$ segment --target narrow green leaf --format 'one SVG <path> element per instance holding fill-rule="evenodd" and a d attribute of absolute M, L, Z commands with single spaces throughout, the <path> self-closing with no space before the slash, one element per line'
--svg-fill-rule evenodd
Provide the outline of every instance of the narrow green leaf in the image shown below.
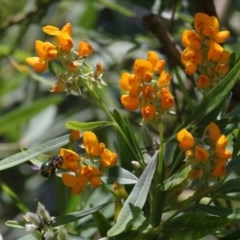
<path fill-rule="evenodd" d="M 116 223 L 108 232 L 108 236 L 114 236 L 123 232 L 124 232 L 129 224 L 133 219 L 137 217 L 136 211 L 139 210 L 139 214 L 147 198 L 153 176 L 155 171 L 156 165 L 156 163 L 158 159 L 158 152 L 155 154 L 152 159 L 143 172 L 138 181 L 135 185 L 127 200 L 125 202 L 121 211 L 120 212 L 118 219 Z"/>
<path fill-rule="evenodd" d="M 200 210 L 207 214 L 218 215 L 216 216 L 222 217 L 226 217 L 230 215 L 231 213 L 232 215 L 233 210 L 231 208 L 227 208 L 218 206 L 213 206 L 201 204 L 196 204 L 192 207 L 196 210 Z"/>
<path fill-rule="evenodd" d="M 4 192 L 10 197 L 15 204 L 22 212 L 26 212 L 28 209 L 23 203 L 15 192 L 7 185 L 1 181 L 0 182 L 0 187 L 2 190 Z"/>
<path fill-rule="evenodd" d="M 9 221 L 5 222 L 6 225 L 13 228 L 24 229 L 25 228 L 25 224 L 23 222 L 19 222 L 14 220 L 7 220 Z"/>
<path fill-rule="evenodd" d="M 24 105 L 17 108 L 1 116 L 0 121 L 0 133 L 4 133 L 25 122 L 30 119 L 35 115 L 48 106 L 52 104 L 55 104 L 60 102 L 61 100 L 60 96 L 55 95 L 51 95 L 51 96 L 38 100 L 29 105 Z"/>
<path fill-rule="evenodd" d="M 103 127 L 108 126 L 113 124 L 109 121 L 104 121 L 88 122 L 84 122 L 72 121 L 68 121 L 67 123 L 66 121 L 65 127 L 69 129 L 76 130 L 91 130 L 101 127 Z"/>
<path fill-rule="evenodd" d="M 164 190 L 167 191 L 171 190 L 176 187 L 180 185 L 185 181 L 188 179 L 189 173 L 191 169 L 191 167 L 189 166 L 185 168 L 180 172 L 177 172 L 177 173 L 171 176 L 171 177 L 164 181 Z"/>
<path fill-rule="evenodd" d="M 191 125 L 206 121 L 206 119 L 211 120 L 211 116 L 214 117 L 213 112 L 218 109 L 219 112 L 224 102 L 228 97 L 233 87 L 238 80 L 240 73 L 240 59 L 239 59 L 234 66 L 226 76 L 220 81 L 218 85 L 212 89 L 209 93 L 205 95 L 202 101 L 195 111 L 193 111 L 192 115 L 187 118 L 186 122 L 181 125 L 178 129 L 180 129 L 189 125 Z"/>
<path fill-rule="evenodd" d="M 174 240 L 197 239 L 201 238 L 209 234 L 213 234 L 222 227 L 226 225 L 228 223 L 232 221 L 227 218 L 228 217 L 223 217 L 211 216 L 195 213 L 187 213 L 172 219 L 166 223 L 163 227 L 163 232 L 172 239 Z"/>
<path fill-rule="evenodd" d="M 124 185 L 131 184 L 135 184 L 138 180 L 138 179 L 135 175 L 128 171 L 118 166 L 114 166 L 109 169 L 107 175 L 102 177 L 102 180 L 107 184 L 112 184 L 117 181 L 120 184 Z"/>
<path fill-rule="evenodd" d="M 66 214 L 67 215 L 64 215 L 56 217 L 55 221 L 53 225 L 54 227 L 66 224 L 73 222 L 74 222 L 79 219 L 94 213 L 94 212 L 98 211 L 110 203 L 105 203 L 88 209 L 86 210 L 78 211 Z"/>
<path fill-rule="evenodd" d="M 227 181 L 220 185 L 219 186 L 219 187 L 215 189 L 214 193 L 219 194 L 224 194 L 229 193 L 240 192 L 240 177 L 238 177 L 234 179 L 231 179 Z"/>
<path fill-rule="evenodd" d="M 107 232 L 111 227 L 109 220 L 101 213 L 98 211 L 97 211 L 93 213 L 93 217 L 99 232 L 102 237 L 107 236 Z"/>
<path fill-rule="evenodd" d="M 129 17 L 133 17 L 137 15 L 136 14 L 130 10 L 129 9 L 129 8 L 122 6 L 119 4 L 113 2 L 109 0 L 97 0 L 97 2 L 98 2 L 106 7 L 122 14 Z"/>
<path fill-rule="evenodd" d="M 46 152 L 54 150 L 60 147 L 69 143 L 69 134 L 59 137 L 44 143 L 33 147 L 27 150 L 16 154 L 6 158 L 0 161 L 0 171 L 6 169 L 13 167 L 29 160 L 34 157 Z"/>

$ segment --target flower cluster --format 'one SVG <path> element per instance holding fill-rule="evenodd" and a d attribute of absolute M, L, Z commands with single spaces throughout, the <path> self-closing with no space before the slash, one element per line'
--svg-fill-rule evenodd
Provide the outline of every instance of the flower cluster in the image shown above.
<path fill-rule="evenodd" d="M 197 139 L 193 137 L 191 133 L 184 129 L 178 132 L 177 137 L 178 142 L 179 140 L 179 147 L 185 151 L 186 157 L 191 166 L 190 176 L 194 179 L 202 180 L 204 182 L 222 177 L 226 174 L 226 165 L 227 161 L 232 155 L 231 151 L 226 149 L 228 141 L 225 135 L 221 134 L 220 130 L 214 122 L 210 122 L 205 129 L 202 139 Z"/>
<path fill-rule="evenodd" d="M 92 83 L 103 83 L 102 76 L 104 70 L 100 63 L 97 63 L 94 70 L 88 69 L 85 64 L 84 59 L 92 54 L 93 50 L 92 46 L 87 42 L 83 41 L 79 41 L 78 46 L 78 51 L 74 50 L 73 45 L 73 40 L 71 36 L 72 31 L 72 27 L 70 23 L 66 23 L 61 30 L 54 26 L 48 25 L 43 27 L 43 32 L 53 37 L 53 43 L 47 41 L 45 42 L 36 39 L 35 46 L 37 57 L 29 57 L 25 60 L 29 65 L 33 67 L 36 72 L 42 72 L 47 70 L 50 61 L 53 60 L 60 62 L 63 67 L 66 71 L 65 71 L 58 75 L 57 80 L 53 86 L 51 92 L 62 92 L 64 91 L 80 93 L 79 84 L 84 81 L 88 81 Z"/>
<path fill-rule="evenodd" d="M 70 171 L 62 173 L 62 180 L 64 184 L 72 188 L 72 193 L 75 194 L 83 192 L 86 185 L 89 183 L 92 188 L 95 188 L 101 185 L 101 181 L 100 177 L 105 168 L 111 167 L 115 165 L 117 161 L 117 154 L 113 152 L 106 148 L 104 143 L 100 142 L 97 137 L 93 132 L 89 131 L 82 132 L 82 143 L 81 147 L 83 151 L 79 154 L 73 150 L 62 148 L 59 151 L 59 155 L 63 157 L 63 162 L 61 168 Z"/>
<path fill-rule="evenodd" d="M 204 13 L 198 13 L 195 15 L 194 24 L 195 30 L 184 30 L 182 37 L 182 43 L 185 48 L 181 55 L 181 60 L 185 67 L 185 72 L 191 75 L 197 72 L 198 74 L 197 85 L 199 89 L 203 90 L 207 90 L 211 88 L 228 72 L 229 68 L 229 61 L 230 53 L 224 50 L 220 44 L 224 43 L 231 33 L 228 31 L 220 31 L 220 24 L 218 20 L 215 16 L 209 16 Z"/>
<path fill-rule="evenodd" d="M 27 212 L 23 217 L 25 221 L 26 221 L 25 226 L 27 232 L 34 233 L 38 232 L 39 234 L 39 238 L 44 239 L 66 239 L 67 236 L 66 229 L 60 227 L 57 231 L 53 229 L 53 225 L 55 221 L 55 217 L 50 216 L 49 212 L 46 210 L 45 206 L 38 202 L 37 210 L 35 214 L 35 212 Z"/>
<path fill-rule="evenodd" d="M 127 91 L 127 94 L 123 94 L 121 97 L 121 102 L 126 109 L 130 111 L 140 108 L 142 116 L 145 121 L 150 121 L 163 112 L 167 111 L 174 107 L 174 99 L 169 89 L 169 86 L 171 81 L 171 77 L 170 73 L 164 71 L 165 63 L 164 59 L 159 59 L 157 53 L 153 51 L 148 51 L 148 59 L 136 59 L 134 63 L 133 70 L 133 74 L 126 72 L 122 74 L 120 81 L 120 85 L 123 90 Z"/>

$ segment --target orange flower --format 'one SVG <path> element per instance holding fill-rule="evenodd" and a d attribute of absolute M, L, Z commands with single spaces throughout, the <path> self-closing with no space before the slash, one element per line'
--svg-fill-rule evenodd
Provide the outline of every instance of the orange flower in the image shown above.
<path fill-rule="evenodd" d="M 208 55 L 208 59 L 210 60 L 217 61 L 215 62 L 219 61 L 222 55 L 223 51 L 223 47 L 218 44 L 215 42 L 211 42 L 209 46 Z"/>
<path fill-rule="evenodd" d="M 152 80 L 153 73 L 152 75 L 153 68 L 152 64 L 147 60 L 143 59 L 136 59 L 134 63 L 134 68 L 133 66 L 134 73 L 137 79 L 141 80 L 139 81 L 148 82 Z"/>
<path fill-rule="evenodd" d="M 101 158 L 101 165 L 105 167 L 111 167 L 116 165 L 117 159 L 117 154 L 113 152 L 112 153 L 109 149 L 105 148 L 104 148 L 100 156 Z"/>
<path fill-rule="evenodd" d="M 225 42 L 228 37 L 229 37 L 230 33 L 229 31 L 220 31 L 220 24 L 218 19 L 214 16 L 208 16 L 207 14 L 203 13 L 197 13 L 195 16 L 195 20 L 194 22 L 195 28 L 198 32 L 203 34 L 204 35 L 209 38 L 211 38 L 218 43 L 222 43 Z"/>
<path fill-rule="evenodd" d="M 89 181 L 92 188 L 95 188 L 101 185 L 100 172 L 100 170 L 92 166 L 81 166 L 78 168 L 77 175 L 72 175 L 67 173 L 63 173 L 62 176 L 62 180 L 65 185 L 72 188 L 72 194 L 77 194 L 83 192 L 86 185 L 87 185 Z"/>
<path fill-rule="evenodd" d="M 166 110 L 168 110 L 174 107 L 175 103 L 174 104 L 174 99 L 171 93 L 168 88 L 164 87 L 158 92 L 160 100 L 160 105 L 161 109 Z"/>
<path fill-rule="evenodd" d="M 49 35 L 55 36 L 56 38 L 56 44 L 64 51 L 69 51 L 73 46 L 73 41 L 71 37 L 72 29 L 72 27 L 70 23 L 66 23 L 61 30 L 58 28 L 54 26 L 48 25 L 44 27 L 43 28 L 42 30 Z"/>
<path fill-rule="evenodd" d="M 194 146 L 195 142 L 194 138 L 193 138 L 192 134 L 185 129 L 182 129 L 182 130 L 178 132 L 177 137 L 178 142 L 179 140 L 179 145 L 181 149 L 185 150 L 189 150 L 190 149 Z"/>
<path fill-rule="evenodd" d="M 185 30 L 182 35 L 182 43 L 184 47 L 189 47 L 193 49 L 198 50 L 201 48 L 201 39 L 200 35 L 196 32 L 191 30 Z"/>
<path fill-rule="evenodd" d="M 219 158 L 225 160 L 229 159 L 232 155 L 232 153 L 230 151 L 226 150 L 227 143 L 228 143 L 227 139 L 225 135 L 222 135 L 217 139 L 216 144 L 216 149 L 215 147 L 216 154 L 218 157 Z"/>
<path fill-rule="evenodd" d="M 93 50 L 93 49 L 92 45 L 87 42 L 83 41 L 80 41 L 78 45 L 78 50 L 79 56 L 84 57 L 86 57 L 92 54 Z"/>
<path fill-rule="evenodd" d="M 146 105 L 141 108 L 141 112 L 142 116 L 143 117 L 145 121 L 149 121 L 153 120 L 156 115 L 156 107 L 155 109 L 154 105 L 150 104 L 148 104 Z"/>
<path fill-rule="evenodd" d="M 27 57 L 26 60 L 27 64 L 33 67 L 35 72 L 41 72 L 45 71 L 48 67 L 48 61 L 41 59 L 38 57 Z"/>
<path fill-rule="evenodd" d="M 202 169 L 191 169 L 190 173 L 189 174 L 190 178 L 197 179 L 201 179 L 203 177 L 204 173 Z"/>
<path fill-rule="evenodd" d="M 149 85 L 144 85 L 142 89 L 142 97 L 146 100 L 150 100 L 154 98 L 154 90 L 153 86 Z"/>
<path fill-rule="evenodd" d="M 204 162 L 207 161 L 208 157 L 209 159 L 209 154 L 207 150 L 199 146 L 196 146 L 195 151 L 195 159 L 200 162 Z"/>
<path fill-rule="evenodd" d="M 86 151 L 88 155 L 93 156 L 100 156 L 104 148 L 104 144 L 103 143 L 99 143 L 97 136 L 92 132 L 91 131 L 87 131 L 83 133 L 83 144 Z"/>
<path fill-rule="evenodd" d="M 51 59 L 55 59 L 57 56 L 57 51 L 56 46 L 49 42 L 45 42 L 38 40 L 36 40 L 35 45 L 36 52 L 39 58 L 42 59 L 46 60 Z"/>
<path fill-rule="evenodd" d="M 129 91 L 129 96 L 133 97 L 134 98 L 138 97 L 138 96 L 140 93 L 140 83 L 138 79 L 133 75 L 126 72 L 122 74 L 120 81 L 120 85 L 123 90 L 128 91 Z"/>
<path fill-rule="evenodd" d="M 208 76 L 204 74 L 203 74 L 199 75 L 199 76 L 197 80 L 197 85 L 199 89 L 208 89 L 210 85 L 210 80 Z"/>
<path fill-rule="evenodd" d="M 217 140 L 220 136 L 221 135 L 220 130 L 217 125 L 216 123 L 212 122 L 208 124 L 204 131 L 204 134 L 209 142 L 212 143 L 212 142 L 216 142 Z"/>
<path fill-rule="evenodd" d="M 169 85 L 171 81 L 171 74 L 167 72 L 163 71 L 162 71 L 158 79 L 157 84 L 159 87 L 165 87 Z"/>
<path fill-rule="evenodd" d="M 64 169 L 67 169 L 71 171 L 75 171 L 77 170 L 79 166 L 80 156 L 75 152 L 71 150 L 62 148 L 59 151 L 59 156 L 60 154 L 63 158 L 63 163 L 61 167 Z"/>
<path fill-rule="evenodd" d="M 124 94 L 123 96 L 122 94 L 120 101 L 121 99 L 121 102 L 126 109 L 130 111 L 136 110 L 139 107 L 140 103 L 140 99 L 138 97 L 134 98 L 135 97 L 131 97 L 128 95 Z"/>
<path fill-rule="evenodd" d="M 154 51 L 150 51 L 148 52 L 148 56 L 147 60 L 152 64 L 153 70 L 154 71 L 158 73 L 161 73 L 165 66 L 165 60 L 161 59 L 159 59 L 158 54 Z"/>
<path fill-rule="evenodd" d="M 215 162 L 215 166 L 213 168 L 211 172 L 211 175 L 216 178 L 224 176 L 226 173 L 226 163 L 225 161 L 221 159 L 217 159 Z"/>

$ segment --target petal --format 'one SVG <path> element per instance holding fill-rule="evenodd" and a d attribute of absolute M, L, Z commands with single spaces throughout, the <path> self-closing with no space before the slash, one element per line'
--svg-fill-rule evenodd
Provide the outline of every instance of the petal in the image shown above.
<path fill-rule="evenodd" d="M 28 64 L 33 67 L 35 72 L 41 72 L 45 71 L 48 67 L 48 62 L 44 60 L 42 60 L 38 57 L 30 57 L 26 58 L 27 65 Z"/>
<path fill-rule="evenodd" d="M 227 40 L 230 35 L 230 32 L 228 31 L 222 31 L 218 32 L 215 34 L 213 39 L 218 43 L 223 43 Z"/>
<path fill-rule="evenodd" d="M 142 116 L 143 117 L 145 121 L 149 121 L 153 120 L 156 115 L 156 108 L 153 106 L 155 105 L 149 104 L 141 108 L 141 112 Z"/>
<path fill-rule="evenodd" d="M 121 102 L 126 109 L 130 111 L 136 110 L 139 107 L 140 103 L 140 99 L 138 97 L 134 98 L 135 97 L 131 97 L 128 95 L 122 95 L 120 101 L 121 99 Z"/>
<path fill-rule="evenodd" d="M 81 41 L 80 41 L 78 45 L 78 50 L 79 56 L 84 57 L 86 57 L 92 54 L 93 50 L 93 48 L 91 44 L 87 42 Z"/>
<path fill-rule="evenodd" d="M 115 165 L 116 165 L 117 159 L 117 154 L 113 152 L 112 153 L 109 149 L 105 148 L 104 149 L 102 152 L 100 156 L 101 158 L 101 164 L 105 167 L 111 167 Z"/>
<path fill-rule="evenodd" d="M 77 181 L 77 177 L 74 175 L 73 175 L 66 173 L 62 173 L 62 180 L 65 185 L 69 187 L 74 187 L 76 185 Z"/>
<path fill-rule="evenodd" d="M 48 35 L 57 36 L 60 32 L 59 28 L 56 27 L 51 25 L 46 25 L 48 26 L 44 26 L 42 29 L 42 31 L 48 34 Z"/>

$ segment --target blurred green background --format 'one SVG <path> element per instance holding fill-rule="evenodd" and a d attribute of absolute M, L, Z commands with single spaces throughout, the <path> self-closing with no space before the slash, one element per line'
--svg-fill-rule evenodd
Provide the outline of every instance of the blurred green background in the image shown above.
<path fill-rule="evenodd" d="M 94 46 L 94 55 L 87 60 L 90 65 L 99 62 L 105 67 L 104 79 L 108 84 L 107 91 L 104 92 L 103 98 L 110 109 L 122 109 L 119 100 L 120 92 L 118 83 L 122 70 L 131 70 L 134 58 L 145 58 L 148 50 L 157 50 L 162 58 L 169 59 L 169 55 L 166 46 L 160 37 L 153 34 L 143 23 L 143 18 L 154 13 L 160 18 L 165 30 L 172 34 L 177 45 L 181 48 L 181 34 L 183 30 L 191 25 L 194 13 L 200 10 L 206 10 L 210 12 L 214 9 L 211 5 L 212 1 L 186 1 L 168 0 L 156 1 L 134 0 L 130 1 L 120 0 L 70 0 L 66 1 L 56 0 L 0 0 L 0 121 L 0 160 L 21 151 L 21 147 L 31 147 L 69 132 L 64 126 L 65 122 L 69 120 L 87 121 L 102 120 L 106 117 L 86 95 L 81 97 L 63 94 L 51 94 L 49 90 L 54 82 L 56 65 L 51 65 L 50 70 L 40 75 L 27 75 L 22 72 L 26 57 L 35 55 L 34 43 L 36 39 L 43 40 L 50 40 L 40 29 L 45 25 L 53 25 L 60 28 L 69 21 L 73 27 L 73 37 L 76 47 L 79 40 L 89 41 Z M 40 176 L 39 171 L 30 164 L 26 163 L 19 166 L 0 172 L 0 232 L 4 239 L 11 240 L 17 239 L 26 234 L 24 230 L 11 229 L 4 224 L 9 219 L 22 220 L 22 212 L 28 209 L 35 212 L 37 200 L 41 201 L 52 215 L 59 215 L 85 207 L 92 203 L 98 203 L 107 201 L 109 196 L 104 189 L 99 189 L 92 193 L 91 189 L 82 195 L 72 197 L 68 189 L 62 185 L 61 180 L 56 177 L 50 180 L 46 180 Z M 215 6 L 223 27 L 231 30 L 231 37 L 226 45 L 231 51 L 239 53 L 240 21 L 240 1 L 234 0 L 215 0 Z M 93 220 L 86 218 L 74 224 L 71 229 L 73 234 L 78 230 L 81 234 L 73 239 L 97 239 Z M 103 129 L 98 133 L 107 143 L 110 148 L 117 151 L 118 148 L 116 138 L 110 129 Z M 112 218 L 113 205 L 105 209 L 107 217 Z M 132 121 L 137 123 L 138 114 L 134 113 L 129 115 Z M 176 122 L 169 122 L 169 135 L 172 131 Z M 233 103 L 239 101 L 239 97 L 237 93 L 232 98 Z"/>

